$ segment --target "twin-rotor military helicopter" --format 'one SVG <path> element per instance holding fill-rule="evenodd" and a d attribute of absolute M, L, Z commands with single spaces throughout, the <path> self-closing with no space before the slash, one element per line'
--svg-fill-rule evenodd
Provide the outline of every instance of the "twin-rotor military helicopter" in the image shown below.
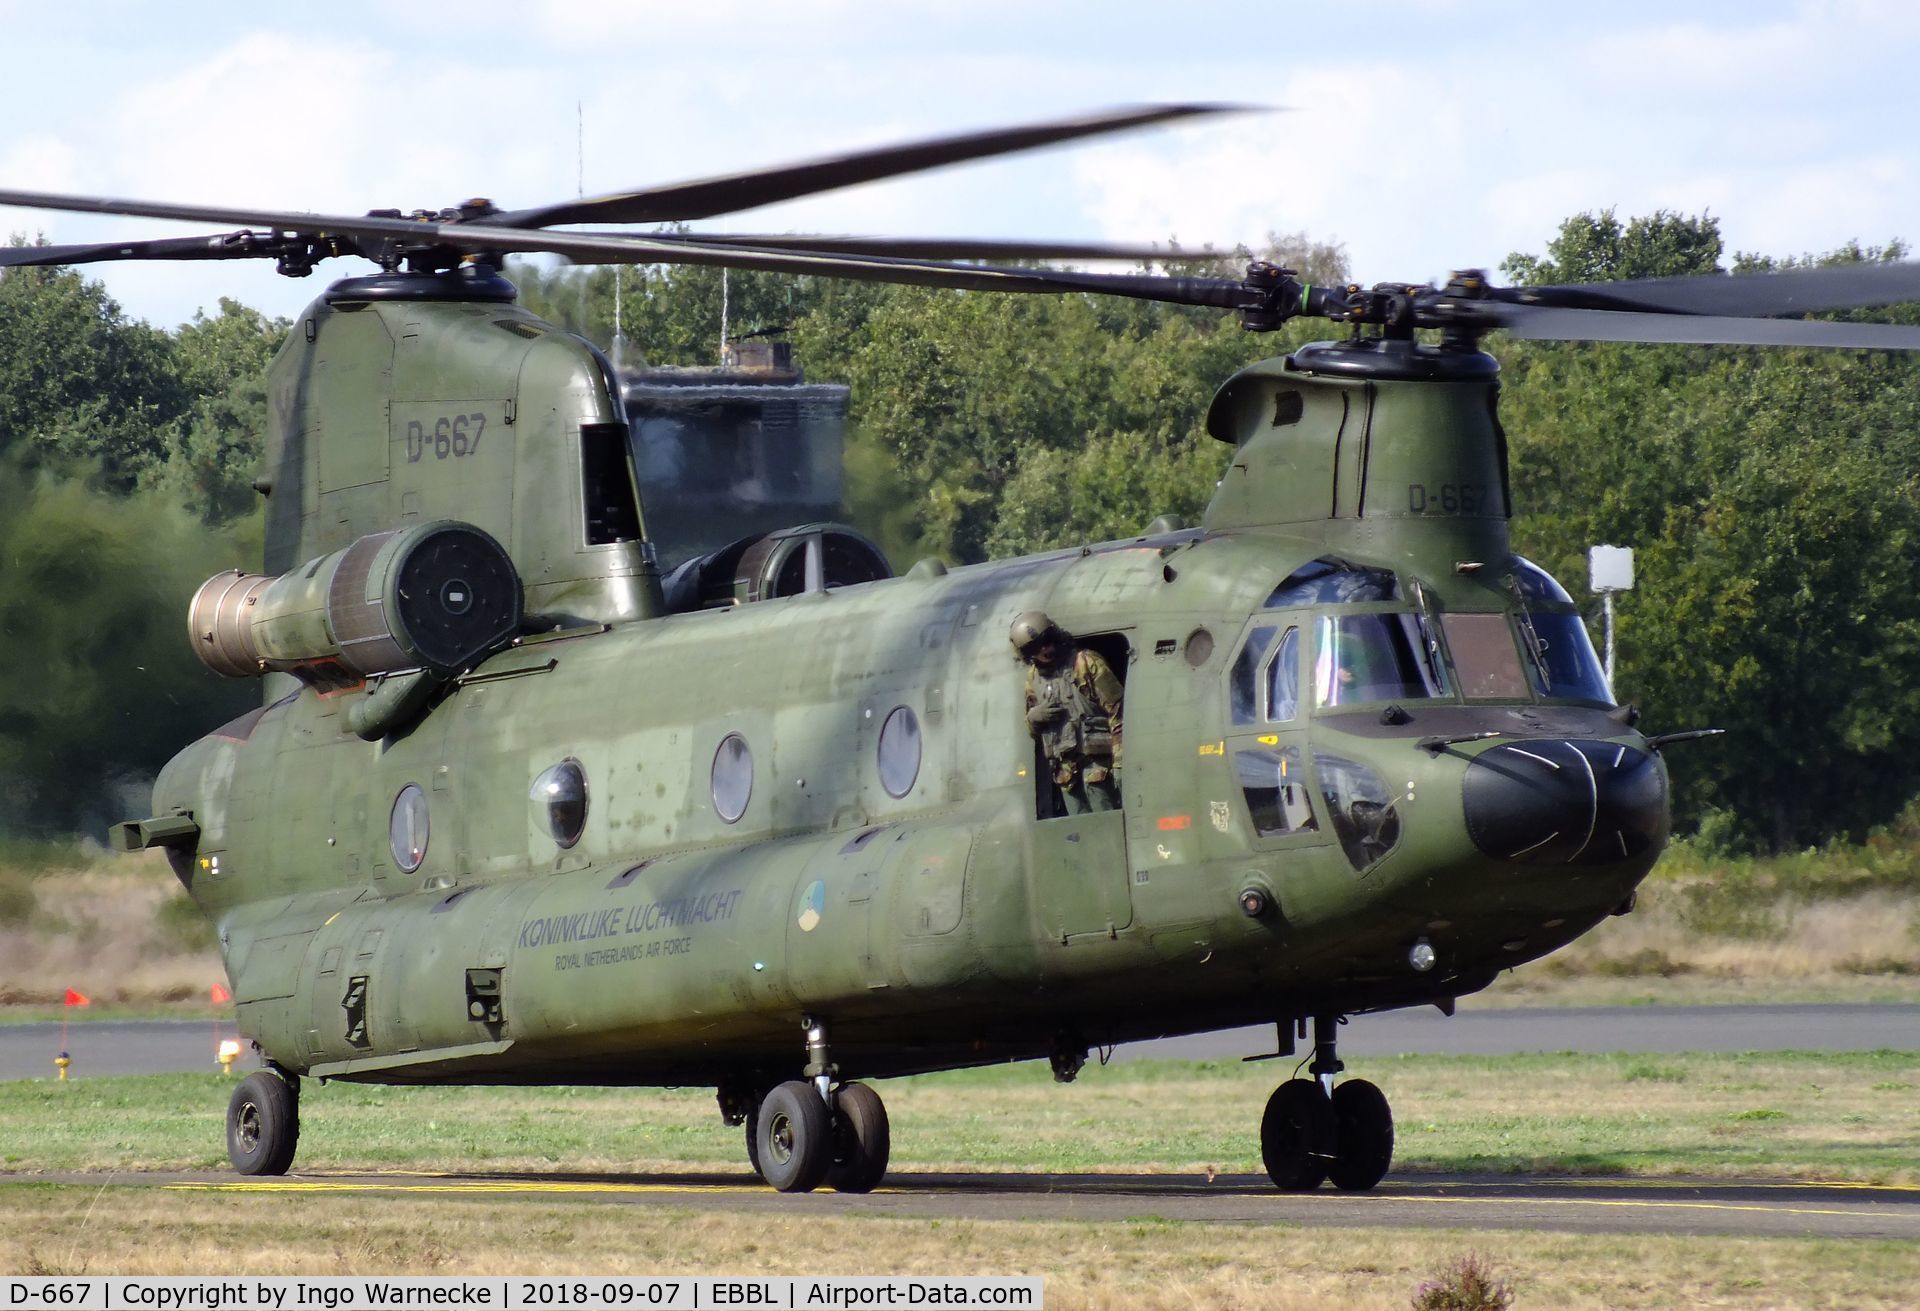
<path fill-rule="evenodd" d="M 269 373 L 265 572 L 217 575 L 191 602 L 190 640 L 221 673 L 268 678 L 264 704 L 181 751 L 156 783 L 152 817 L 117 826 L 119 846 L 159 849 L 216 927 L 243 1030 L 265 1057 L 228 1106 L 229 1155 L 243 1173 L 285 1173 L 295 1157 L 301 1077 L 387 1083 L 713 1085 L 757 1172 L 780 1190 L 872 1190 L 888 1168 L 888 1115 L 868 1080 L 1043 1056 L 1070 1079 L 1095 1045 L 1272 1021 L 1284 1055 L 1311 1031 L 1311 1075 L 1280 1084 L 1260 1124 L 1263 1163 L 1279 1188 L 1372 1188 L 1391 1163 L 1393 1118 L 1377 1086 L 1340 1075 L 1335 1029 L 1354 1013 L 1453 1001 L 1626 909 L 1669 835 L 1662 746 L 1613 698 L 1569 594 L 1510 547 L 1507 449 L 1484 332 L 1576 339 L 1920 348 L 1916 329 L 1769 317 L 1920 297 L 1915 264 L 1506 290 L 1464 274 L 1445 285 L 1315 286 L 1264 262 L 1232 280 L 950 262 L 1105 257 L 1138 252 L 1041 244 L 553 231 L 556 225 L 692 220 L 923 168 L 1218 111 L 1170 105 L 948 138 L 723 178 L 516 211 L 476 201 L 443 212 L 342 217 L 0 192 L 0 203 L 246 225 L 222 236 L 0 250 L 0 265 L 268 257 L 298 276 L 329 256 L 363 255 L 382 271 L 336 282 L 300 315 Z M 901 576 L 853 529 L 821 523 L 754 537 L 659 576 L 617 381 L 598 349 L 518 308 L 500 261 L 530 250 L 591 262 L 697 263 L 995 292 L 1110 294 L 1230 310 L 1256 332 L 1313 315 L 1351 332 L 1244 369 L 1219 388 L 1206 427 L 1234 453 L 1199 526 L 1158 523 L 1137 538 L 958 569 L 923 560 Z M 1029 729 L 1008 624 L 1042 610 L 1124 681 L 1125 753 L 1119 810 L 1068 815 Z"/>

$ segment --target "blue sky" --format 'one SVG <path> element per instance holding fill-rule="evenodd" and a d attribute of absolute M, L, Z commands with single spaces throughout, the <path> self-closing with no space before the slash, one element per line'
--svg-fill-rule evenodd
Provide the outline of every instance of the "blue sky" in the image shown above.
<path fill-rule="evenodd" d="M 1234 242 L 1290 231 L 1344 244 L 1359 280 L 1425 280 L 1543 246 L 1562 217 L 1584 209 L 1713 211 L 1733 248 L 1782 255 L 1920 236 L 1920 6 L 1902 0 L 1578 5 L 1457 0 L 1061 5 L 982 0 L 648 3 L 599 0 L 281 6 L 0 0 L 10 57 L 0 96 L 0 186 L 330 212 L 444 206 L 479 193 L 509 206 L 725 172 L 857 146 L 1141 101 L 1227 98 L 1289 109 L 983 164 L 842 192 L 723 221 L 727 228 Z M 132 314 L 169 327 L 226 294 L 284 315 L 357 265 L 341 262 L 300 283 L 245 265 L 117 267 L 97 272 Z M 0 210 L 0 232 L 43 232 L 58 242 L 191 233 L 199 228 Z"/>

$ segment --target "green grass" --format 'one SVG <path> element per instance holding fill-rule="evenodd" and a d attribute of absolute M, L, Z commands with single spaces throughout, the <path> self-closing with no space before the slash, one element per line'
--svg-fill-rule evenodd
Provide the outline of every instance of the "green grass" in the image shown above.
<path fill-rule="evenodd" d="M 1352 1061 L 1349 1073 L 1374 1079 L 1392 1098 L 1399 1127 L 1395 1170 L 1721 1175 L 1920 1182 L 1919 1054 L 1881 1053 L 1628 1056 L 1412 1057 Z M 1071 1087 L 1054 1085 L 1044 1067 L 1032 1063 L 880 1083 L 892 1118 L 895 1169 L 1258 1172 L 1257 1124 L 1266 1096 L 1290 1070 L 1278 1064 L 1145 1062 L 1089 1069 Z M 723 1125 L 708 1090 L 415 1089 L 310 1082 L 303 1088 L 300 1168 L 628 1171 L 743 1169 L 741 1130 Z M 0 1171 L 225 1167 L 221 1115 L 233 1081 L 199 1074 L 0 1083 Z"/>

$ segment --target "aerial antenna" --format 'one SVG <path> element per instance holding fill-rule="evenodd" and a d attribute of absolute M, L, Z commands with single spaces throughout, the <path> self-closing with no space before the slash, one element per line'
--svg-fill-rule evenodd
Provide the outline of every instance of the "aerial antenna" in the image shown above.
<path fill-rule="evenodd" d="M 576 100 L 576 193 L 578 198 L 584 198 L 584 126 L 583 101 Z M 587 326 L 588 286 L 590 277 L 583 268 L 579 272 L 578 285 L 577 328 L 584 336 Z"/>

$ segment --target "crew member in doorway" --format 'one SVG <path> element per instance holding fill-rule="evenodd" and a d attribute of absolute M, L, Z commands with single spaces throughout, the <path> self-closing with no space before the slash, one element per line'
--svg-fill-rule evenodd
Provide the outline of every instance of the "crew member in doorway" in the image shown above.
<path fill-rule="evenodd" d="M 1031 735 L 1040 743 L 1070 815 L 1120 809 L 1121 799 L 1118 774 L 1122 743 L 1123 686 L 1105 659 L 1095 651 L 1081 647 L 1043 611 L 1021 613 L 1011 626 L 1010 641 L 1025 664 L 1027 718 Z"/>

